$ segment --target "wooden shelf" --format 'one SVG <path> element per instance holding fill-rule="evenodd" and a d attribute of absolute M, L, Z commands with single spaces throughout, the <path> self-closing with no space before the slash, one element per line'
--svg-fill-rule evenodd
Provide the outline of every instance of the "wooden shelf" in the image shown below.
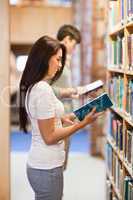
<path fill-rule="evenodd" d="M 125 161 L 124 156 L 121 152 L 120 154 L 120 152 L 116 146 L 115 145 L 115 141 L 114 143 L 113 138 L 109 138 L 108 136 L 107 141 L 111 146 L 113 150 L 116 154 L 119 159 L 122 163 L 129 174 L 133 179 L 133 175 L 131 167 L 129 167 L 128 163 Z"/>
<path fill-rule="evenodd" d="M 126 70 L 125 73 L 127 75 L 132 75 L 133 77 L 133 71 L 131 70 Z"/>
<path fill-rule="evenodd" d="M 124 74 L 124 71 L 121 69 L 119 69 L 114 67 L 110 67 L 109 66 L 108 71 L 116 73 L 120 73 Z"/>
<path fill-rule="evenodd" d="M 113 31 L 112 30 L 109 34 L 110 37 L 112 37 L 116 35 L 120 32 L 124 32 L 124 30 L 125 26 L 121 24 L 121 21 L 120 23 L 114 26 Z"/>
<path fill-rule="evenodd" d="M 120 32 L 124 32 L 124 29 L 127 28 L 128 29 L 129 28 L 133 28 L 133 21 L 131 21 L 127 23 L 126 24 L 126 19 L 125 21 L 124 19 L 123 24 L 123 26 L 121 21 L 119 24 L 118 24 L 114 26 L 113 31 L 112 30 L 109 34 L 110 37 L 114 37 L 115 36 Z"/>
<path fill-rule="evenodd" d="M 115 143 L 112 138 L 107 138 L 107 141 L 111 146 L 114 151 L 117 155 L 120 161 L 123 162 L 123 156 L 121 152 L 120 154 L 120 152 L 116 146 Z"/>
<path fill-rule="evenodd" d="M 109 67 L 106 69 L 110 72 L 115 73 L 119 73 L 133 76 L 133 70 L 124 70 L 124 67 L 121 68 L 123 69 L 120 69 L 116 67 Z M 127 66 L 126 69 L 128 68 Z"/>
<path fill-rule="evenodd" d="M 127 158 L 125 158 L 125 151 L 128 157 L 129 155 L 130 160 L 132 155 L 131 152 L 133 147 L 129 147 L 132 149 L 129 153 L 129 148 L 127 142 L 129 142 L 130 137 L 128 135 L 128 129 L 130 132 L 130 128 L 133 128 L 133 119 L 129 112 L 128 114 L 125 107 L 127 105 L 131 105 L 130 95 L 132 91 L 131 86 L 131 80 L 133 80 L 133 72 L 132 67 L 129 67 L 129 63 L 132 63 L 132 55 L 130 54 L 131 50 L 129 43 L 131 41 L 131 37 L 129 38 L 133 32 L 133 15 L 130 17 L 127 16 L 128 10 L 127 11 L 128 0 L 121 1 L 123 0 L 117 0 L 117 2 L 112 2 L 109 6 L 109 25 L 117 23 L 113 28 L 108 34 L 108 56 L 111 64 L 108 64 L 107 69 L 107 79 L 109 95 L 111 96 L 115 95 L 114 99 L 119 100 L 119 97 L 122 96 L 122 89 L 124 94 L 123 103 L 123 108 L 117 108 L 118 104 L 114 103 L 116 106 L 112 106 L 110 109 L 111 113 L 109 122 L 108 126 L 110 131 L 112 125 L 112 134 L 115 133 L 116 129 L 118 130 L 118 135 L 117 140 L 123 139 L 117 143 L 123 143 L 123 151 L 120 151 L 120 148 L 116 146 L 115 138 L 108 136 L 107 141 L 109 145 L 108 154 L 108 159 L 113 163 L 109 163 L 109 167 L 112 172 L 112 176 L 109 172 L 108 175 L 109 179 L 112 186 L 112 197 L 117 196 L 119 200 L 124 200 L 124 193 L 121 187 L 125 188 L 124 187 L 125 181 L 125 177 L 128 176 L 133 179 L 133 162 L 132 164 L 128 162 Z M 121 180 L 123 185 L 120 185 L 120 192 L 117 188 L 115 182 L 120 182 Z M 116 64 L 118 65 L 113 65 L 113 63 L 117 63 L 118 60 L 121 61 L 122 65 Z M 124 20 L 120 21 L 120 17 L 122 20 L 122 14 L 124 14 Z M 121 134 L 123 134 L 123 138 L 121 138 Z M 115 14 L 118 12 L 117 17 Z M 118 19 L 119 21 L 117 24 Z M 112 81 L 111 83 L 110 78 Z"/>
<path fill-rule="evenodd" d="M 133 27 L 133 21 L 132 21 L 126 24 L 126 26 L 127 28 L 132 27 Z"/>
<path fill-rule="evenodd" d="M 112 110 L 122 118 L 130 125 L 133 126 L 133 120 L 129 117 L 125 115 L 127 114 L 123 112 L 119 109 L 114 107 L 111 107 Z"/>
<path fill-rule="evenodd" d="M 109 173 L 108 171 L 107 174 L 107 175 L 110 182 L 113 188 L 113 189 L 119 200 L 122 200 L 122 196 L 120 194 L 119 190 L 116 188 L 113 178 Z"/>

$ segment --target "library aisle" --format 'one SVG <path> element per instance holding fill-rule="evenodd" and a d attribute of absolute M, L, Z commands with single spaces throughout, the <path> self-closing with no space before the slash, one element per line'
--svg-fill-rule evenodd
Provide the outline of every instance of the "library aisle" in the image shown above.
<path fill-rule="evenodd" d="M 100 199 L 105 200 L 105 165 L 103 160 L 92 157 L 87 154 L 83 153 L 77 153 L 73 152 L 75 153 L 70 153 L 68 168 L 65 172 L 64 175 L 64 195 L 63 200 L 92 200 L 98 200 Z M 33 193 L 29 184 L 27 180 L 25 172 L 25 168 L 27 153 L 12 153 L 11 156 L 11 200 L 25 200 L 23 199 L 33 200 Z"/>

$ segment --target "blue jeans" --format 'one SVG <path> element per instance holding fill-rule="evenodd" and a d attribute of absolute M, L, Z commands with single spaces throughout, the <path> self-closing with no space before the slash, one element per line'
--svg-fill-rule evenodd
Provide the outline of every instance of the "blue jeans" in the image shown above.
<path fill-rule="evenodd" d="M 29 182 L 32 188 L 35 193 L 35 200 L 60 200 L 62 199 L 63 189 L 63 169 L 62 167 L 58 167 L 53 169 L 49 169 L 47 170 L 31 168 L 28 165 L 27 170 L 27 174 Z"/>

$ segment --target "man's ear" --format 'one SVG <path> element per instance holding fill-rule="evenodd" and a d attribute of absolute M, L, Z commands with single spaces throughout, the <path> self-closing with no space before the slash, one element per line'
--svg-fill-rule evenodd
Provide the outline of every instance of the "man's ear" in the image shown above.
<path fill-rule="evenodd" d="M 69 42 L 67 41 L 71 41 L 72 40 L 70 36 L 66 36 L 63 40 L 65 45 L 66 44 Z"/>

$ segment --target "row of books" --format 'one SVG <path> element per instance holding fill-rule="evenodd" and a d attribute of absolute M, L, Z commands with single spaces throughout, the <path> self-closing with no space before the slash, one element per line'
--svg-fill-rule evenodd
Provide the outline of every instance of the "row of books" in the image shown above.
<path fill-rule="evenodd" d="M 131 166 L 133 172 L 133 129 L 127 129 L 125 130 L 124 139 L 124 146 L 125 144 L 124 151 L 124 155 L 125 161 L 127 161 L 130 168 Z"/>
<path fill-rule="evenodd" d="M 121 3 L 121 7 L 120 11 L 121 9 L 121 13 L 119 16 L 118 12 L 119 14 L 119 1 L 110 1 L 109 4 L 109 26 L 110 30 L 108 31 L 112 31 L 112 30 L 116 24 L 117 25 L 123 18 L 124 20 L 124 0 L 122 0 Z"/>
<path fill-rule="evenodd" d="M 126 176 L 124 180 L 124 198 L 122 199 L 127 200 L 132 200 L 133 198 L 133 180 L 128 176 Z M 107 179 L 106 184 L 106 200 L 118 200 L 119 198 L 114 194 L 111 182 L 109 182 L 111 181 Z"/>
<path fill-rule="evenodd" d="M 113 178 L 112 179 L 114 183 L 115 187 L 118 192 L 120 196 L 124 196 L 124 199 L 127 200 L 132 200 L 133 198 L 133 179 L 129 176 L 125 176 L 124 173 L 121 161 L 120 161 L 115 153 L 111 148 L 112 148 L 110 144 L 109 145 L 108 143 L 107 148 L 109 148 L 109 151 L 106 151 L 110 154 L 107 155 L 108 164 L 110 163 L 109 160 L 111 159 L 112 163 L 111 161 L 111 166 L 108 166 L 109 172 L 109 176 Z M 110 195 L 111 194 L 108 194 L 108 198 Z"/>
<path fill-rule="evenodd" d="M 108 58 L 108 66 L 111 66 L 116 68 L 123 69 L 124 67 L 124 63 L 125 47 L 125 37 L 123 37 L 119 35 L 117 35 L 116 40 L 111 40 L 108 44 L 108 48 L 107 46 L 108 52 L 108 53 L 110 56 Z M 129 34 L 131 35 L 128 35 L 127 40 L 127 53 L 128 65 L 126 66 L 127 70 L 133 70 L 133 34 Z"/>
<path fill-rule="evenodd" d="M 123 69 L 124 63 L 125 47 L 125 37 L 123 37 L 119 35 L 117 35 L 116 40 L 111 40 L 108 44 L 108 53 L 110 56 L 108 58 L 108 66 L 112 66 L 120 69 Z M 129 47 L 130 49 L 130 46 Z"/>
<path fill-rule="evenodd" d="M 110 116 L 109 129 L 109 134 L 108 132 L 109 137 L 113 140 L 114 143 L 116 148 L 117 148 L 120 153 L 121 150 L 124 154 L 124 158 L 130 168 L 132 168 L 132 172 L 133 170 L 133 138 L 133 128 L 129 126 L 127 128 L 123 128 L 123 123 L 119 116 L 113 112 L 110 112 Z"/>
<path fill-rule="evenodd" d="M 133 70 L 133 34 L 132 34 L 128 36 L 127 39 L 127 44 L 128 42 L 127 46 L 128 50 L 127 48 L 128 54 L 128 68 L 129 70 Z"/>
<path fill-rule="evenodd" d="M 113 178 L 115 185 L 115 186 L 121 195 L 122 193 L 123 195 L 123 172 L 122 165 L 117 156 L 114 152 L 113 154 L 113 161 L 112 165 L 113 169 L 112 168 L 113 172 Z"/>
<path fill-rule="evenodd" d="M 130 18 L 132 19 L 133 17 L 133 1 L 131 0 L 127 0 L 126 5 L 127 6 L 126 9 L 126 15 L 125 17 L 124 14 L 124 4 L 125 6 L 124 0 L 117 1 L 111 0 L 109 3 L 109 24 L 110 32 L 114 27 L 114 26 L 119 24 L 119 23 L 123 24 L 124 20 L 126 17 L 126 16 Z"/>
<path fill-rule="evenodd" d="M 127 0 L 127 16 L 132 17 L 133 17 L 133 1 L 131 0 Z"/>
<path fill-rule="evenodd" d="M 117 75 L 113 76 L 112 77 L 108 82 L 109 94 L 114 104 L 114 106 L 118 108 L 123 111 L 127 111 L 125 112 L 129 114 L 128 115 L 132 120 L 133 116 L 133 79 L 129 78 L 126 86 L 126 90 L 125 90 L 126 92 L 125 97 L 126 95 L 126 100 L 125 104 L 126 106 L 124 109 L 124 100 L 125 102 L 124 95 L 124 79 L 122 75 L 118 75 L 116 76 Z"/>
<path fill-rule="evenodd" d="M 112 78 L 108 80 L 108 82 L 109 94 L 113 102 L 114 106 L 120 108 L 118 109 L 124 110 L 123 97 L 124 99 L 124 79 L 122 75 L 117 75 L 119 76 L 112 76 Z"/>
<path fill-rule="evenodd" d="M 121 152 L 123 149 L 123 123 L 121 119 L 113 112 L 110 112 L 110 127 L 109 134 L 111 138 L 112 138 L 115 143 L 115 145 Z"/>

